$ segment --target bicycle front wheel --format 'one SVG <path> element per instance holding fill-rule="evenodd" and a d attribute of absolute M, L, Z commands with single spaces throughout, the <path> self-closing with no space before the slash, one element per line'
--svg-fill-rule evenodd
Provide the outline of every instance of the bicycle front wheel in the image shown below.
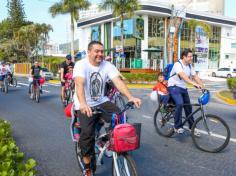
<path fill-rule="evenodd" d="M 37 103 L 39 103 L 40 97 L 40 90 L 38 86 L 35 91 L 35 99 Z"/>
<path fill-rule="evenodd" d="M 15 87 L 17 87 L 17 79 L 16 78 L 12 78 L 12 85 Z"/>
<path fill-rule="evenodd" d="M 7 93 L 8 93 L 8 81 L 5 77 L 4 82 L 4 92 Z"/>
<path fill-rule="evenodd" d="M 137 168 L 135 163 L 131 156 L 127 153 L 123 153 L 117 154 L 119 153 L 113 153 L 112 171 L 112 176 L 138 176 Z"/>
<path fill-rule="evenodd" d="M 220 152 L 221 151 L 228 145 L 230 138 L 230 130 L 228 126 L 225 121 L 221 118 L 215 115 L 207 114 L 205 120 L 203 117 L 199 117 L 194 123 L 192 129 L 192 138 L 194 143 L 197 148 L 203 151 L 214 153 Z"/>
<path fill-rule="evenodd" d="M 163 105 L 160 105 L 157 109 L 154 115 L 154 125 L 157 133 L 162 136 L 167 137 L 171 137 L 174 133 L 174 111 L 170 110 L 163 110 L 163 112 L 162 113 Z"/>
<path fill-rule="evenodd" d="M 81 154 L 81 150 L 79 144 L 79 142 L 76 142 L 75 145 L 76 156 L 78 163 L 81 173 L 83 173 L 84 167 L 83 158 Z"/>

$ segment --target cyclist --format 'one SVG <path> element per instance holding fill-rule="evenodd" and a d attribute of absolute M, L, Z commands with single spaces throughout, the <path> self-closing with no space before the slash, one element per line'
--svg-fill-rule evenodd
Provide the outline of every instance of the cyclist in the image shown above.
<path fill-rule="evenodd" d="M 174 65 L 170 73 L 170 77 L 168 81 L 168 90 L 176 105 L 175 112 L 175 120 L 174 129 L 176 133 L 182 134 L 184 131 L 182 124 L 182 114 L 183 104 L 190 104 L 190 100 L 187 88 L 186 83 L 190 84 L 197 88 L 201 89 L 203 87 L 203 83 L 196 73 L 194 69 L 191 64 L 192 64 L 193 56 L 192 51 L 189 49 L 185 49 L 182 53 L 181 55 L 181 59 L 177 62 Z M 184 109 L 186 117 L 192 113 L 192 106 L 188 105 L 190 106 L 184 106 Z M 194 120 L 192 116 L 188 122 L 190 124 L 189 125 L 190 130 L 194 122 Z M 192 77 L 194 81 L 191 80 L 191 76 Z"/>
<path fill-rule="evenodd" d="M 33 79 L 33 80 L 34 81 L 29 83 L 29 95 L 31 92 L 31 84 L 33 83 L 33 85 L 35 85 L 37 80 L 38 84 L 39 85 L 40 85 L 40 80 L 42 73 L 42 68 L 40 67 L 38 62 L 36 61 L 35 61 L 33 66 L 31 68 L 30 73 L 30 77 L 34 78 Z M 42 93 L 42 86 L 39 86 L 40 88 L 40 93 Z"/>
<path fill-rule="evenodd" d="M 0 87 L 4 86 L 3 85 L 3 82 L 8 73 L 11 72 L 11 71 L 8 65 L 6 65 L 5 61 L 2 61 L 2 62 L 0 66 Z"/>
<path fill-rule="evenodd" d="M 75 109 L 78 110 L 78 115 L 80 119 L 81 130 L 80 139 L 81 154 L 82 154 L 85 165 L 84 176 L 90 176 L 92 172 L 90 166 L 91 157 L 94 153 L 95 137 L 95 123 L 99 120 L 97 114 L 96 116 L 92 114 L 91 107 L 99 106 L 109 112 L 119 112 L 119 108 L 116 107 L 104 94 L 105 87 L 105 83 L 108 78 L 112 80 L 112 81 L 122 94 L 124 94 L 128 99 L 128 101 L 134 102 L 135 106 L 138 107 L 141 105 L 141 100 L 132 96 L 127 87 L 124 83 L 119 77 L 120 73 L 115 66 L 108 62 L 104 61 L 104 52 L 103 43 L 96 41 L 91 41 L 88 46 L 88 54 L 87 58 L 81 60 L 76 63 L 74 69 L 73 76 L 75 79 L 75 88 L 76 92 L 74 95 L 74 101 Z M 98 115 L 107 122 L 111 122 L 111 117 L 104 113 Z"/>
<path fill-rule="evenodd" d="M 69 67 L 73 67 L 72 68 L 74 67 L 74 63 L 72 61 L 72 57 L 70 54 L 66 55 L 66 59 L 65 61 L 61 63 L 60 69 L 61 79 L 61 98 L 63 102 L 64 105 L 66 103 L 65 98 L 64 91 L 65 87 L 65 83 L 66 79 L 65 76 L 67 72 L 68 74 Z"/>

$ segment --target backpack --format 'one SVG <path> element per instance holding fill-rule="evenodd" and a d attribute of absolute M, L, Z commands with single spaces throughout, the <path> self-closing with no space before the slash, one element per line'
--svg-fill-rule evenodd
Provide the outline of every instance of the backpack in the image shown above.
<path fill-rule="evenodd" d="M 174 76 L 177 74 L 175 73 L 172 75 L 170 75 L 172 68 L 173 70 L 174 63 L 170 64 L 168 64 L 164 69 L 163 73 L 165 80 L 169 80 L 169 78 Z M 178 61 L 181 65 L 182 67 L 183 69 L 183 67 L 182 63 L 178 60 L 177 63 Z M 190 72 L 191 70 L 191 64 L 189 64 Z M 182 80 L 182 77 L 181 79 L 179 75 L 179 79 Z"/>

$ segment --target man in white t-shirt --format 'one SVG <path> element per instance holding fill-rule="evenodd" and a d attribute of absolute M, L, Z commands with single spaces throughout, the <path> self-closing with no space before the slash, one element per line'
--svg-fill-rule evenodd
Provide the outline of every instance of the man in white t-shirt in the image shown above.
<path fill-rule="evenodd" d="M 11 71 L 8 65 L 6 65 L 5 61 L 3 61 L 0 66 L 0 87 L 2 87 L 4 79 L 5 79 L 9 71 L 10 73 Z"/>
<path fill-rule="evenodd" d="M 94 154 L 95 136 L 95 127 L 98 117 L 93 115 L 92 112 L 91 107 L 99 106 L 109 112 L 119 112 L 119 108 L 114 104 L 109 101 L 108 97 L 104 96 L 105 84 L 108 79 L 110 79 L 118 89 L 121 93 L 127 97 L 128 101 L 134 102 L 136 107 L 140 107 L 141 103 L 141 100 L 132 96 L 124 82 L 119 78 L 120 74 L 116 67 L 109 62 L 104 61 L 104 52 L 103 43 L 96 41 L 91 41 L 88 46 L 88 54 L 87 58 L 81 60 L 76 63 L 74 69 L 73 76 L 75 79 L 75 88 L 74 101 L 75 109 L 78 110 L 78 115 L 80 119 L 81 132 L 80 137 L 80 143 L 81 151 L 85 165 L 84 175 L 91 175 L 90 162 L 90 156 Z M 98 116 L 107 122 L 111 122 L 111 117 L 104 113 Z"/>
<path fill-rule="evenodd" d="M 182 124 L 182 114 L 183 104 L 190 104 L 190 100 L 186 85 L 186 83 L 190 84 L 197 88 L 201 89 L 203 86 L 203 84 L 200 78 L 199 78 L 191 64 L 192 64 L 193 54 L 192 56 L 192 52 L 190 49 L 186 49 L 182 52 L 181 56 L 181 60 L 175 63 L 171 71 L 169 80 L 168 81 L 168 90 L 176 105 L 175 114 L 175 125 L 174 123 L 175 132 L 182 134 L 184 131 Z M 192 113 L 192 106 L 184 106 L 185 113 L 186 117 Z M 190 130 L 192 126 L 194 121 L 193 117 L 188 121 L 189 125 Z M 192 77 L 194 81 L 192 81 L 191 77 Z"/>

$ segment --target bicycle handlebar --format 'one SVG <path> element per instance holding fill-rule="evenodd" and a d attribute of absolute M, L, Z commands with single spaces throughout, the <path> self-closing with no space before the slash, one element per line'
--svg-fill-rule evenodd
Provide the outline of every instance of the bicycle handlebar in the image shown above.
<path fill-rule="evenodd" d="M 102 108 L 98 106 L 99 107 L 92 108 L 92 112 L 94 115 L 97 114 L 103 113 L 111 115 L 115 112 L 109 112 Z M 119 115 L 120 113 L 120 115 L 124 112 L 130 109 L 134 109 L 134 103 L 133 102 L 129 102 L 123 107 L 125 108 L 118 113 Z"/>

